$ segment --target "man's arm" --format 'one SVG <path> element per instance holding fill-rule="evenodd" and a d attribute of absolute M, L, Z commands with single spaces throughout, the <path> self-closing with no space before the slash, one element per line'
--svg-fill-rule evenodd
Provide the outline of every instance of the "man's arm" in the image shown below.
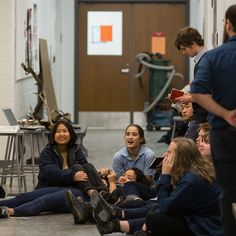
<path fill-rule="evenodd" d="M 204 108 L 209 112 L 214 114 L 224 119 L 231 125 L 235 127 L 236 127 L 236 109 L 232 110 L 229 110 L 225 108 L 219 104 L 208 94 L 206 94 L 192 93 L 192 95 L 194 102 L 197 102 L 200 106 Z"/>
<path fill-rule="evenodd" d="M 187 93 L 183 94 L 185 95 L 175 98 L 174 102 L 175 100 L 175 102 L 186 103 L 192 103 L 193 102 L 193 98 L 191 94 Z"/>

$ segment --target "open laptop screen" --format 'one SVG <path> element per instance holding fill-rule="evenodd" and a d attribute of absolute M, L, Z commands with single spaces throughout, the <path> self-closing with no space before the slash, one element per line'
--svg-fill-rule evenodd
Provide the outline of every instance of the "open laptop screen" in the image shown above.
<path fill-rule="evenodd" d="M 13 113 L 12 109 L 8 107 L 4 107 L 6 108 L 2 108 L 2 110 L 10 126 L 14 126 L 19 124 L 18 123 L 16 119 L 14 114 Z"/>

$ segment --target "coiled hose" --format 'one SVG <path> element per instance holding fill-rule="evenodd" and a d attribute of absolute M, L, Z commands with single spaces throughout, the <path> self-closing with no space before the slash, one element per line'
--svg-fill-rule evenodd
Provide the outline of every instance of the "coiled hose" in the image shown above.
<path fill-rule="evenodd" d="M 145 53 L 139 53 L 141 54 L 137 54 L 136 58 L 142 66 L 141 71 L 136 74 L 135 77 L 136 78 L 140 78 L 145 73 L 146 69 L 146 68 L 150 68 L 160 70 L 170 71 L 167 74 L 168 78 L 160 93 L 159 94 L 148 107 L 143 110 L 144 113 L 146 113 L 153 109 L 162 98 L 165 92 L 166 92 L 170 85 L 174 77 L 179 77 L 182 79 L 184 79 L 183 75 L 180 73 L 176 73 L 174 67 L 175 66 L 165 66 L 155 65 L 148 62 L 149 61 L 153 60 L 152 59 L 149 54 Z"/>

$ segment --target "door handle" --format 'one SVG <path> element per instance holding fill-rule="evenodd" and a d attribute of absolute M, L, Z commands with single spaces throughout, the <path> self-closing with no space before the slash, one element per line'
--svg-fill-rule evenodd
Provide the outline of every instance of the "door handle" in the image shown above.
<path fill-rule="evenodd" d="M 125 63 L 123 68 L 121 69 L 121 73 L 129 73 L 130 69 L 129 67 L 129 63 Z"/>
<path fill-rule="evenodd" d="M 129 73 L 130 69 L 128 68 L 122 68 L 121 71 L 121 73 Z"/>

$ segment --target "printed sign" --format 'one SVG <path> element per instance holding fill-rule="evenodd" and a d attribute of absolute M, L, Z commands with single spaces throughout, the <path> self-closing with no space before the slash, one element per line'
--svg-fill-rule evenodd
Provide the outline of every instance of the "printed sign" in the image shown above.
<path fill-rule="evenodd" d="M 109 12 L 111 11 L 89 11 L 88 14 L 87 37 L 88 41 L 87 42 L 87 55 L 122 55 L 122 12 L 115 11 Z"/>

